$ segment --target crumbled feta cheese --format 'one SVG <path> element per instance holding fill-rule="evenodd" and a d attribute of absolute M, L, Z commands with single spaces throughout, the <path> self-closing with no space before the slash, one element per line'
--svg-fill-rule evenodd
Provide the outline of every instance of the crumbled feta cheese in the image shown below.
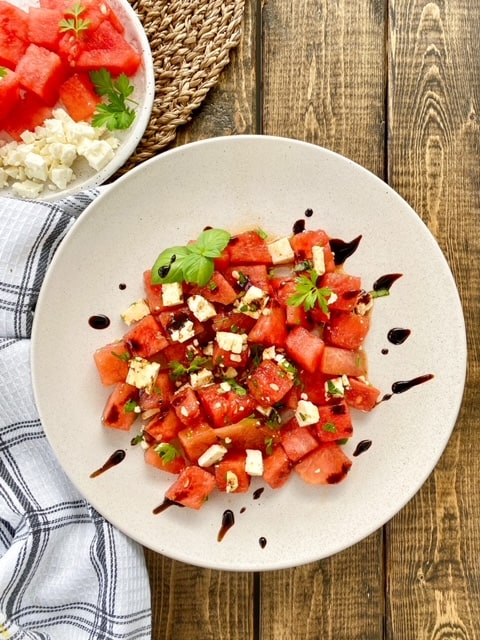
<path fill-rule="evenodd" d="M 216 310 L 213 304 L 212 304 L 201 295 L 196 294 L 189 297 L 187 303 L 189 308 L 193 314 L 199 321 L 203 322 L 211 318 L 217 314 Z"/>
<path fill-rule="evenodd" d="M 235 303 L 235 310 L 245 314 L 255 319 L 259 318 L 269 299 L 268 293 L 256 286 L 252 285 L 246 291 L 243 297 L 239 298 Z"/>
<path fill-rule="evenodd" d="M 214 381 L 213 372 L 203 367 L 200 371 L 190 374 L 190 383 L 193 388 L 197 388 L 211 384 Z"/>
<path fill-rule="evenodd" d="M 219 347 L 225 351 L 229 351 L 235 354 L 241 354 L 246 346 L 247 342 L 247 334 L 239 334 L 231 332 L 221 331 L 216 332 L 216 340 Z"/>
<path fill-rule="evenodd" d="M 84 157 L 92 170 L 97 171 L 103 169 L 114 156 L 114 152 L 120 144 L 119 139 L 112 135 L 106 128 L 92 126 L 86 122 L 76 122 L 62 109 L 55 109 L 51 117 L 33 131 L 24 131 L 20 137 L 21 141 L 0 142 L 0 188 L 11 188 L 19 197 L 34 198 L 42 194 L 45 189 L 53 190 L 64 189 L 76 178 L 74 165 L 80 157 Z"/>
<path fill-rule="evenodd" d="M 318 422 L 320 418 L 318 407 L 313 403 L 307 400 L 300 399 L 298 403 L 295 413 L 296 419 L 300 427 L 308 426 L 314 424 Z"/>
<path fill-rule="evenodd" d="M 273 264 L 278 264 L 285 263 L 293 261 L 294 257 L 294 253 L 289 240 L 287 237 L 283 237 L 267 245 L 272 259 Z"/>
<path fill-rule="evenodd" d="M 248 475 L 253 476 L 262 476 L 264 468 L 262 452 L 257 449 L 246 449 L 246 453 L 245 470 Z"/>
<path fill-rule="evenodd" d="M 274 345 L 264 349 L 262 353 L 262 359 L 265 360 L 272 360 L 276 358 L 276 350 Z"/>
<path fill-rule="evenodd" d="M 220 461 L 224 456 L 227 452 L 227 448 L 222 445 L 218 444 L 212 444 L 198 459 L 198 465 L 201 467 L 208 467 Z"/>
<path fill-rule="evenodd" d="M 183 291 L 182 284 L 177 282 L 169 283 L 162 284 L 162 301 L 164 306 L 175 306 L 181 304 L 183 301 Z"/>
<path fill-rule="evenodd" d="M 182 343 L 192 338 L 195 334 L 194 324 L 191 320 L 187 319 L 180 328 L 173 330 L 170 335 L 172 340 L 178 342 Z"/>
<path fill-rule="evenodd" d="M 121 314 L 122 319 L 128 326 L 140 320 L 146 316 L 150 314 L 150 310 L 145 300 L 141 299 L 130 304 L 126 311 Z"/>
<path fill-rule="evenodd" d="M 126 383 L 136 387 L 139 389 L 146 389 L 149 393 L 152 389 L 160 369 L 160 364 L 155 362 L 151 362 L 141 357 L 137 356 L 129 361 L 129 368 L 126 379 Z"/>
<path fill-rule="evenodd" d="M 346 388 L 350 387 L 347 375 L 343 375 L 338 377 L 327 380 L 324 385 L 326 395 L 334 397 L 344 397 Z"/>

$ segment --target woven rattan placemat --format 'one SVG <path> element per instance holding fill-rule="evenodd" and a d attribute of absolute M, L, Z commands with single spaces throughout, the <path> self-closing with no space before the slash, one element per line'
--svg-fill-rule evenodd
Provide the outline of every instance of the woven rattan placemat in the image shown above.
<path fill-rule="evenodd" d="M 195 109 L 199 107 L 209 90 L 216 82 L 222 70 L 229 63 L 230 51 L 239 43 L 245 0 L 129 0 L 143 25 L 151 47 L 155 74 L 155 95 L 151 119 L 143 137 L 132 156 L 122 169 L 122 173 L 156 154 L 174 139 L 177 128 L 190 120 Z"/>

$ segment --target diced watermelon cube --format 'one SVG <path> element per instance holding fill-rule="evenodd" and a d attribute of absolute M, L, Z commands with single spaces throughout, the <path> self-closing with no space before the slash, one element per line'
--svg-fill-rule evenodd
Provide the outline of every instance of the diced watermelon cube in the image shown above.
<path fill-rule="evenodd" d="M 8 69 L 6 69 L 4 75 L 0 75 L 0 122 L 4 119 L 11 113 L 18 103 L 20 99 L 20 86 L 18 76 L 15 72 Z"/>
<path fill-rule="evenodd" d="M 56 50 L 60 36 L 59 25 L 63 17 L 62 10 L 40 7 L 30 7 L 28 15 L 28 36 L 29 42 L 45 47 L 51 50 Z"/>
<path fill-rule="evenodd" d="M 16 69 L 21 85 L 41 98 L 47 105 L 52 106 L 57 102 L 59 87 L 64 78 L 65 72 L 62 61 L 56 53 L 35 44 L 30 44 L 18 63 Z"/>
<path fill-rule="evenodd" d="M 127 41 L 122 34 L 117 31 L 110 21 L 104 20 L 94 31 L 88 32 L 83 42 L 83 46 L 80 51 L 76 61 L 76 68 L 80 70 L 93 70 L 102 68 L 106 68 L 114 76 L 118 75 L 122 72 L 129 76 L 134 75 L 140 66 L 141 60 L 140 54 Z"/>
<path fill-rule="evenodd" d="M 9 114 L 9 116 L 2 125 L 3 129 L 15 140 L 20 141 L 20 137 L 23 132 L 27 130 L 33 131 L 35 127 L 41 125 L 48 118 L 52 117 L 52 108 L 48 106 L 37 96 L 33 93 L 27 91 L 17 104 L 16 108 Z"/>
<path fill-rule="evenodd" d="M 0 0 L 0 65 L 14 68 L 27 48 L 28 43 L 27 30 L 28 17 L 26 12 L 3 0 Z"/>
<path fill-rule="evenodd" d="M 60 99 L 71 117 L 76 121 L 88 121 L 92 118 L 97 106 L 101 101 L 100 97 L 95 91 L 92 83 L 87 73 L 76 73 L 71 76 L 60 86 L 59 91 Z"/>

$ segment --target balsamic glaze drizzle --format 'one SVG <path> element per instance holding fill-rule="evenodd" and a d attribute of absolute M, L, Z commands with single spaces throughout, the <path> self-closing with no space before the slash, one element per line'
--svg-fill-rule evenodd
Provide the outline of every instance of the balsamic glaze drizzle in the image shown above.
<path fill-rule="evenodd" d="M 387 338 L 392 344 L 396 345 L 400 345 L 404 343 L 411 333 L 411 329 L 399 328 L 393 328 L 387 333 Z"/>
<path fill-rule="evenodd" d="M 435 375 L 431 374 L 425 374 L 406 381 L 398 381 L 393 383 L 391 387 L 392 392 L 384 395 L 381 401 L 385 401 L 390 399 L 394 395 L 398 394 L 403 393 L 414 387 L 424 383 L 433 379 Z"/>
<path fill-rule="evenodd" d="M 373 291 L 389 291 L 394 282 L 400 278 L 404 274 L 396 273 L 391 274 L 387 274 L 380 277 L 374 282 L 373 287 Z"/>
<path fill-rule="evenodd" d="M 101 467 L 94 471 L 90 474 L 90 478 L 94 478 L 122 462 L 126 456 L 126 451 L 121 449 L 114 451 L 105 463 Z"/>
<path fill-rule="evenodd" d="M 363 440 L 359 442 L 352 455 L 356 457 L 357 456 L 366 451 L 370 448 L 372 444 L 372 440 Z"/>
<path fill-rule="evenodd" d="M 235 522 L 233 511 L 228 509 L 223 512 L 222 518 L 222 522 L 221 527 L 218 533 L 217 538 L 218 542 L 221 542 L 226 534 L 233 526 Z"/>
<path fill-rule="evenodd" d="M 334 262 L 336 266 L 341 265 L 355 252 L 359 245 L 363 235 L 359 235 L 351 241 L 347 242 L 340 239 L 331 239 L 329 243 L 332 251 L 334 255 Z"/>
<path fill-rule="evenodd" d="M 110 319 L 106 315 L 102 314 L 96 314 L 98 315 L 93 315 L 88 319 L 88 323 L 92 328 L 100 330 L 105 329 L 110 325 Z"/>

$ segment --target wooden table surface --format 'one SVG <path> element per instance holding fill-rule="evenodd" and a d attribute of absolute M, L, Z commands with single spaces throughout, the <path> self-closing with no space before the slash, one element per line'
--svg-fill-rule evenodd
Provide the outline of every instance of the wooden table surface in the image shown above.
<path fill-rule="evenodd" d="M 258 133 L 292 137 L 327 147 L 360 163 L 395 188 L 427 224 L 447 257 L 461 293 L 468 335 L 469 365 L 463 404 L 453 435 L 436 469 L 410 503 L 383 528 L 341 554 L 306 566 L 260 574 L 223 572 L 192 567 L 146 550 L 152 590 L 154 640 L 380 640 L 472 640 L 480 637 L 480 407 L 479 395 L 480 295 L 480 127 L 478 113 L 480 97 L 480 3 L 476 0 L 246 0 L 243 37 L 220 79 L 190 124 L 179 132 L 175 145 L 213 136 Z"/>

